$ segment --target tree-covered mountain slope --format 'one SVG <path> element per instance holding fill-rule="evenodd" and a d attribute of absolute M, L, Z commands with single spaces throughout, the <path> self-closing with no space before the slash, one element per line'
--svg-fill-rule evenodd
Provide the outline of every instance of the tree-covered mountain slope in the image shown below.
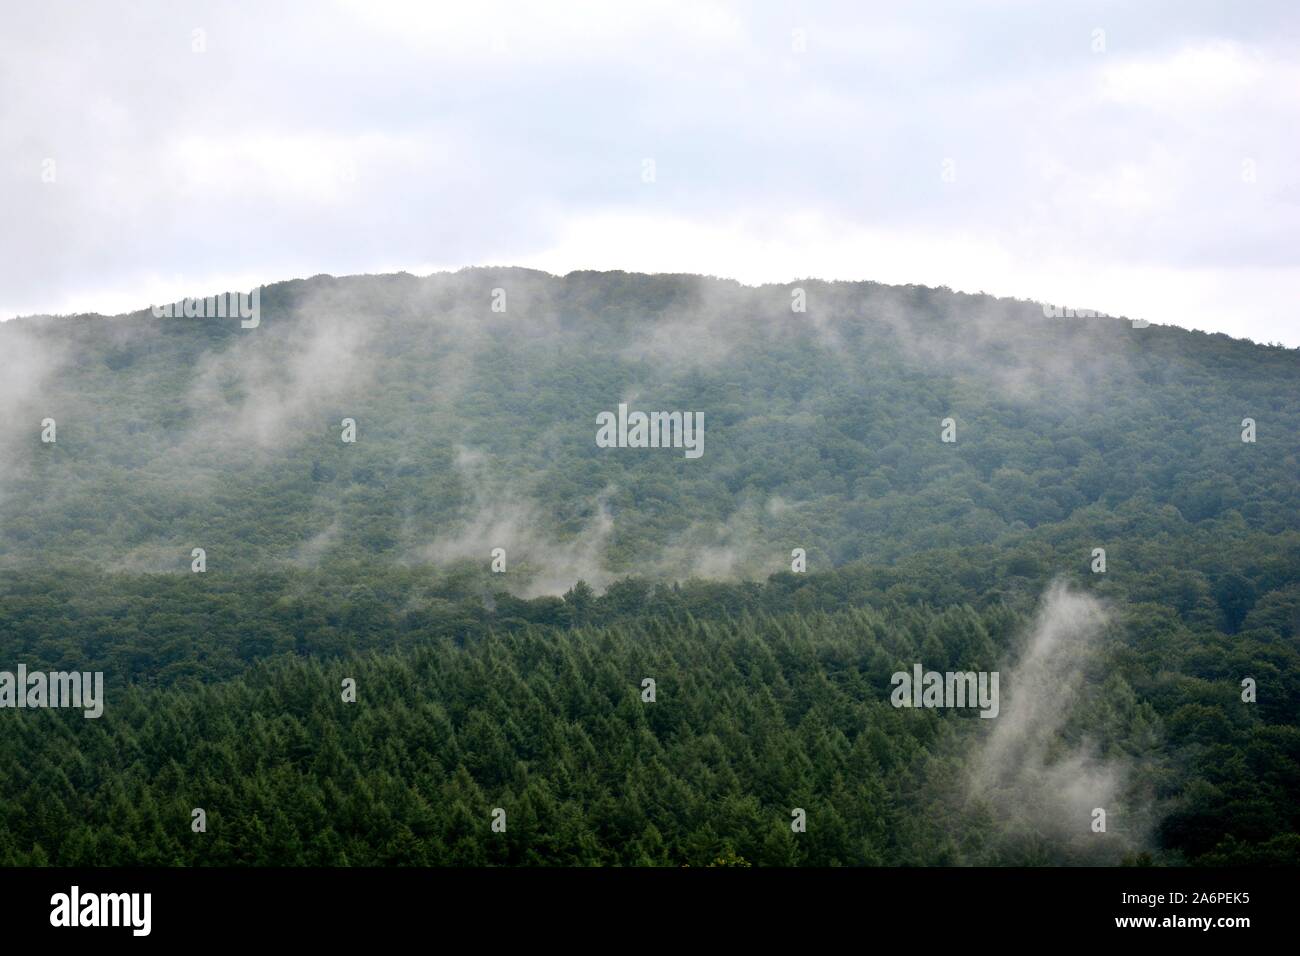
<path fill-rule="evenodd" d="M 1025 864 L 1300 863 L 1300 352 L 1118 318 L 1049 317 L 1041 304 L 921 288 L 813 281 L 753 288 L 708 277 L 474 269 L 432 276 L 320 277 L 262 288 L 253 328 L 234 318 L 43 316 L 0 323 L 0 670 L 104 672 L 104 713 L 0 707 L 0 864 Z M 899 706 L 892 682 L 913 668 L 1001 674 L 997 713 Z M 619 409 L 703 415 L 701 455 L 682 447 L 603 447 L 599 421 Z"/>
<path fill-rule="evenodd" d="M 1295 650 L 1256 642 L 1187 641 L 1170 634 L 1135 639 L 1113 622 L 1096 635 L 1100 652 L 1078 676 L 1054 666 L 1051 685 L 1033 688 L 1023 661 L 1003 672 L 1009 696 L 996 722 L 970 712 L 896 709 L 885 694 L 892 673 L 919 660 L 935 668 L 981 668 L 1006 659 L 1027 635 L 1029 659 L 1046 631 L 1064 626 L 1088 599 L 1054 591 L 1033 619 L 1001 607 L 933 609 L 895 606 L 695 620 L 670 616 L 671 598 L 607 628 L 504 624 L 463 641 L 407 634 L 401 650 L 343 652 L 308 641 L 216 683 L 117 687 L 98 721 L 65 710 L 23 713 L 0 739 L 0 863 L 74 865 L 489 865 L 709 865 L 720 860 L 765 865 L 1295 863 L 1300 852 Z M 196 656 L 268 653 L 220 626 L 194 637 Z M 304 608 L 326 619 L 345 610 L 310 593 L 283 609 L 289 631 L 313 632 Z M 1272 703 L 1254 709 L 1240 703 L 1233 677 L 1244 670 L 1259 675 Z M 1106 833 L 1088 827 L 1098 803 L 1110 814 Z M 197 835 L 191 826 L 193 809 L 205 811 L 207 830 Z M 355 703 L 338 693 L 345 680 L 356 681 Z M 806 830 L 790 828 L 796 810 L 806 814 Z M 502 833 L 489 826 L 498 809 L 506 814 Z M 645 700 L 644 679 L 656 681 L 654 701 Z"/>
<path fill-rule="evenodd" d="M 1164 538 L 1206 533 L 1224 545 L 1247 539 L 1258 554 L 1299 522 L 1300 359 L 1296 351 L 1119 319 L 1046 318 L 1041 305 L 923 288 L 816 282 L 754 288 L 702 277 L 475 269 L 421 279 L 406 275 L 287 282 L 262 290 L 260 325 L 244 329 L 238 319 L 133 316 L 27 319 L 0 324 L 0 462 L 0 566 L 88 562 L 112 570 L 184 571 L 194 547 L 205 547 L 213 571 L 362 559 L 404 564 L 487 559 L 496 546 L 519 573 L 536 568 L 533 593 L 559 593 L 580 576 L 599 585 L 630 572 L 669 578 L 763 575 L 789 567 L 791 549 L 805 548 L 811 567 L 887 562 L 928 549 L 1052 540 L 1054 528 L 1076 528 L 1091 548 L 1153 520 Z M 597 416 L 624 403 L 632 410 L 702 413 L 703 455 L 688 459 L 680 449 L 598 448 Z M 344 418 L 356 421 L 356 443 L 341 441 Z M 55 443 L 40 440 L 47 418 L 58 425 Z M 1240 440 L 1246 417 L 1256 422 L 1256 441 Z M 944 419 L 952 419 L 956 441 L 943 442 Z M 800 289 L 807 311 L 792 311 Z"/>

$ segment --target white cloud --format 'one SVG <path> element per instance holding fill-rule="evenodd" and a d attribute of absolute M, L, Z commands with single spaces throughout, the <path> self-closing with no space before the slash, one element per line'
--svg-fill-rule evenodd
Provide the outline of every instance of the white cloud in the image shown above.
<path fill-rule="evenodd" d="M 1103 97 L 1114 102 L 1164 111 L 1173 110 L 1202 112 L 1224 108 L 1250 95 L 1283 70 L 1280 64 L 1268 63 L 1261 54 L 1227 41 L 1212 41 L 1186 46 L 1171 54 L 1133 57 L 1107 62 L 1100 75 L 1100 92 Z"/>
<path fill-rule="evenodd" d="M 217 131 L 185 135 L 167 144 L 162 165 L 169 173 L 178 194 L 218 203 L 224 199 L 308 203 L 340 203 L 356 196 L 361 177 L 403 178 L 420 175 L 444 176 L 449 160 L 449 145 L 424 134 L 396 136 L 383 133 L 335 134 L 260 131 L 243 131 L 233 136 Z"/>
<path fill-rule="evenodd" d="M 200 2 L 180 8 L 93 5 L 70 17 L 42 5 L 15 10 L 0 38 L 0 318 L 40 311 L 120 311 L 175 297 L 302 276 L 486 263 L 724 274 L 755 282 L 810 275 L 925 284 L 1043 298 L 1300 345 L 1278 303 L 1296 299 L 1300 184 L 1295 166 L 1300 77 L 1287 36 L 1288 6 L 1264 7 L 1230 26 L 1169 1 L 1108 26 L 1108 53 L 1089 52 L 1093 13 L 1067 4 L 1059 18 L 1020 3 L 867 10 L 848 2 L 803 9 L 676 0 L 664 4 L 339 2 L 333 8 L 289 2 L 266 9 Z M 208 29 L 207 53 L 190 52 L 190 32 L 197 23 Z M 58 183 L 40 181 L 44 158 L 58 158 Z M 656 159 L 658 182 L 641 182 L 642 158 Z M 939 180 L 943 159 L 956 160 L 957 182 Z M 793 30 L 806 30 L 807 51 L 792 50 Z"/>

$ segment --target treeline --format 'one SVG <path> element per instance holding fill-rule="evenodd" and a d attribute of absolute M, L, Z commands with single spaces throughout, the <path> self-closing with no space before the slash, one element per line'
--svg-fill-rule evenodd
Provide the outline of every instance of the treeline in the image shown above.
<path fill-rule="evenodd" d="M 214 681 L 237 676 L 252 662 L 280 655 L 334 658 L 358 651 L 399 649 L 430 641 L 476 642 L 490 633 L 531 627 L 565 628 L 659 621 L 728 620 L 743 614 L 777 615 L 871 607 L 887 611 L 914 606 L 996 608 L 1028 613 L 1051 582 L 1061 578 L 1114 604 L 1136 642 L 1175 639 L 1207 650 L 1206 667 L 1227 668 L 1209 649 L 1232 655 L 1247 647 L 1294 651 L 1300 638 L 1300 533 L 1218 535 L 1190 526 L 1168 509 L 1148 511 L 1135 507 L 1088 515 L 1027 535 L 1012 549 L 989 546 L 937 549 L 883 566 L 861 562 L 829 570 L 775 573 L 763 581 L 619 579 L 599 593 L 580 580 L 562 596 L 518 597 L 507 589 L 527 580 L 526 573 L 491 574 L 485 562 L 463 562 L 440 568 L 334 562 L 315 570 L 242 571 L 214 568 L 203 574 L 105 574 L 86 564 L 55 569 L 0 572 L 0 634 L 7 660 L 50 669 L 103 670 L 111 682 L 167 685 L 185 680 Z M 1289 691 L 1262 699 L 1261 706 L 1300 709 L 1300 698 Z M 1094 574 L 1092 552 L 1098 542 L 1106 544 L 1107 570 Z"/>
<path fill-rule="evenodd" d="M 116 689 L 98 721 L 63 711 L 0 711 L 0 864 L 297 865 L 789 865 L 1222 862 L 1296 862 L 1300 821 L 1300 736 L 1292 709 L 1284 725 L 1240 701 L 1234 675 L 1195 676 L 1206 648 L 1128 644 L 1107 657 L 1085 721 L 1106 756 L 1136 766 L 1128 800 L 1112 816 L 1113 836 L 1091 834 L 1083 817 L 1074 834 L 1026 832 L 1013 807 L 966 794 L 969 755 L 990 728 L 972 712 L 894 709 L 888 702 L 889 674 L 920 660 L 933 667 L 986 668 L 1009 653 L 1026 620 L 1004 608 L 864 610 L 676 624 L 660 622 L 562 630 L 536 628 L 337 659 L 278 658 L 216 685 Z M 1132 818 L 1139 814 L 1160 822 L 1146 845 L 1132 841 Z M 356 703 L 342 700 L 343 678 L 356 680 Z M 1295 679 L 1297 655 L 1289 648 L 1279 662 Z M 794 809 L 806 811 L 806 833 L 790 829 Z M 196 807 L 206 813 L 206 833 L 191 829 Z M 505 810 L 505 833 L 491 829 L 495 809 Z M 655 701 L 642 699 L 646 677 L 655 679 Z"/>

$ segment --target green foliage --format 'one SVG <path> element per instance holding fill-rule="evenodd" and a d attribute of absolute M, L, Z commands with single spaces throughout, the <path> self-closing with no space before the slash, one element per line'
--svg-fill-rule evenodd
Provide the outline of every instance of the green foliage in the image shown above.
<path fill-rule="evenodd" d="M 311 589 L 292 577 L 208 594 L 231 613 L 196 607 L 210 627 L 185 626 L 183 587 L 171 606 L 123 601 L 116 633 L 142 635 L 156 618 L 176 618 L 191 637 L 178 666 L 149 644 L 107 649 L 108 705 L 98 721 L 64 711 L 1 711 L 0 860 L 9 863 L 580 865 L 791 865 L 1087 862 L 1074 850 L 1045 841 L 1031 855 L 980 814 L 947 799 L 964 778 L 964 755 L 985 730 L 973 714 L 897 711 L 887 703 L 890 673 L 920 659 L 935 668 L 983 667 L 1005 658 L 1027 618 L 1005 606 L 928 608 L 903 604 L 770 614 L 790 591 L 781 576 L 760 587 L 701 583 L 669 590 L 676 597 L 619 623 L 600 627 L 517 624 L 450 635 L 412 608 L 425 627 L 414 631 L 396 617 L 357 634 L 357 647 L 333 652 L 293 639 L 292 622 L 341 620 L 347 613 L 349 590 Z M 1273 860 L 1290 852 L 1276 834 L 1300 828 L 1299 662 L 1293 639 L 1258 629 L 1208 659 L 1196 631 L 1176 620 L 1158 640 L 1139 627 L 1140 606 L 1099 672 L 1109 674 L 1087 729 L 1106 750 L 1154 756 L 1142 778 L 1162 793 L 1159 862 Z M 80 651 L 59 648 L 47 618 L 25 651 L 33 666 L 66 666 Z M 1234 677 L 1243 670 L 1270 676 L 1271 704 L 1242 705 Z M 961 822 L 961 841 L 935 840 L 935 818 Z M 791 806 L 809 808 L 809 833 L 790 833 Z M 808 575 L 805 588 L 835 590 L 843 574 Z M 497 805 L 509 811 L 507 834 L 492 834 L 488 814 Z M 208 810 L 209 833 L 189 832 L 191 808 Z M 358 680 L 358 703 L 343 704 L 339 687 L 344 676 Z M 265 612 L 265 642 L 237 640 Z M 707 613 L 728 590 L 745 611 Z M 643 676 L 657 678 L 657 701 L 639 699 Z M 107 594 L 130 595 L 129 581 L 103 583 Z M 242 593 L 259 593 L 264 610 L 241 603 Z M 282 620 L 274 617 L 291 593 L 299 596 Z M 112 664 L 136 664 L 129 682 Z M 386 590 L 377 578 L 366 584 L 381 599 Z"/>
<path fill-rule="evenodd" d="M 990 669 L 1008 660 L 1041 592 L 1062 577 L 1115 609 L 1118 635 L 1089 675 L 1087 702 L 1065 733 L 1129 761 L 1160 822 L 1133 864 L 1295 864 L 1300 847 L 1300 502 L 1295 435 L 1300 406 L 1296 351 L 1114 320 L 1046 320 L 1037 305 L 912 287 L 807 282 L 809 314 L 790 314 L 788 290 L 680 276 L 469 270 L 450 276 L 304 280 L 265 289 L 262 328 L 146 315 L 0 323 L 0 374 L 19 382 L 0 419 L 0 666 L 106 672 L 105 715 L 0 709 L 0 863 L 43 865 L 535 865 L 734 866 L 1094 863 L 1089 850 L 1032 829 L 1008 832 L 993 807 L 963 798 L 969 755 L 989 729 L 968 713 L 899 712 L 888 705 L 889 674 L 918 660 L 935 669 Z M 704 411 L 705 457 L 595 448 L 595 416 L 633 393 L 642 408 Z M 15 355 L 57 371 L 13 379 Z M 508 575 L 488 572 L 494 546 L 511 553 Z M 509 313 L 487 311 L 495 286 L 510 289 Z M 790 572 L 791 548 L 807 549 L 810 574 Z M 38 422 L 58 419 L 58 443 L 40 444 Z M 358 444 L 338 441 L 342 417 L 358 420 Z M 207 549 L 208 573 L 189 573 L 191 547 Z M 1242 676 L 1259 681 L 1258 704 L 1240 702 Z M 957 418 L 957 444 L 939 442 L 940 419 Z M 1089 573 L 1092 548 L 1107 549 L 1107 574 Z M 208 833 L 190 832 L 191 808 L 207 809 Z M 1258 420 L 1258 442 L 1240 442 L 1241 418 Z M 808 832 L 790 831 L 793 806 L 808 809 Z M 358 703 L 340 701 L 342 678 L 358 680 Z M 507 833 L 490 831 L 492 808 L 508 809 Z M 644 676 L 657 679 L 656 703 L 639 699 Z"/>

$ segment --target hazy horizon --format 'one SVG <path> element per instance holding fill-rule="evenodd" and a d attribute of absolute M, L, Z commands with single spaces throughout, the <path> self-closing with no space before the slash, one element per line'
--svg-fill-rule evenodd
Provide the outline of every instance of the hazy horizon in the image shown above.
<path fill-rule="evenodd" d="M 425 273 L 414 273 L 403 270 L 387 272 L 332 274 L 324 272 L 284 277 L 258 286 L 262 287 L 327 278 L 338 281 L 408 275 L 417 279 L 429 279 L 478 270 L 497 271 L 518 270 L 532 272 L 557 279 L 584 273 L 655 277 L 681 276 L 734 282 L 743 288 L 756 289 L 787 286 L 800 282 L 819 282 L 829 284 L 870 284 L 894 288 L 921 287 L 974 296 L 987 295 L 999 300 L 1022 302 L 1036 301 L 1022 296 L 997 294 L 984 291 L 971 291 L 919 284 L 890 283 L 868 278 L 828 278 L 814 275 L 797 277 L 784 281 L 747 282 L 733 277 L 681 272 L 647 272 L 630 269 L 574 269 L 559 273 L 527 266 L 503 263 L 467 265 L 450 269 L 441 269 Z M 67 318 L 82 316 L 96 316 L 106 319 L 118 318 L 138 314 L 156 305 L 160 306 L 187 298 L 197 299 L 248 290 L 232 288 L 210 288 L 184 293 L 171 300 L 164 300 L 113 312 L 90 310 L 64 313 L 36 312 L 0 318 L 0 322 L 16 319 Z M 1262 340 L 1221 330 L 1192 328 L 1172 322 L 1166 323 L 1150 322 L 1151 326 L 1162 326 L 1188 332 L 1198 332 L 1209 335 L 1224 334 L 1235 340 L 1266 346 L 1277 344 L 1276 340 Z M 1142 320 L 1144 316 L 1121 312 L 1110 315 L 1095 309 L 1096 315 L 1081 314 L 1058 316 L 1060 321 L 1067 322 L 1113 319 Z M 1067 306 L 1077 312 L 1090 309 L 1083 303 Z M 1280 343 L 1291 350 L 1300 348 L 1300 344 Z"/>
<path fill-rule="evenodd" d="M 124 311 L 209 289 L 253 288 L 295 276 L 432 272 L 502 261 L 561 275 L 579 269 L 714 275 L 752 284 L 808 277 L 920 285 L 1027 299 L 1300 347 L 1290 306 L 1300 292 L 1300 175 L 1296 170 L 1298 10 L 1281 2 L 1260 4 L 1245 18 L 1208 3 L 1063 3 L 1044 8 L 1011 0 L 868 9 L 836 2 L 800 7 L 671 1 L 627 10 L 586 2 L 545 9 L 504 2 L 467 7 L 341 0 L 328 4 L 283 3 L 271 11 L 243 4 L 9 4 L 0 49 L 0 179 L 10 215 L 0 234 L 0 316 Z"/>

